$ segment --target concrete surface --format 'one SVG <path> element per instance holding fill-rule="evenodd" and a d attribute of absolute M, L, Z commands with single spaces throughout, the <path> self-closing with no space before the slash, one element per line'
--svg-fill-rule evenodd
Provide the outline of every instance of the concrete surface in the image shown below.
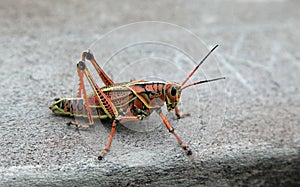
<path fill-rule="evenodd" d="M 278 0 L 270 1 L 261 0 L 209 1 L 96 1 L 12 1 L 0 1 L 0 42 L 0 71 L 1 125 L 0 186 L 112 186 L 116 185 L 125 186 L 163 186 L 167 185 L 190 186 L 239 186 L 243 185 L 258 186 L 300 186 L 300 93 L 299 89 L 300 57 L 299 47 L 300 41 L 300 22 L 299 1 Z M 143 20 L 158 20 L 180 25 L 194 32 L 210 47 L 217 43 L 221 46 L 214 54 L 217 58 L 223 75 L 227 76 L 226 83 L 215 83 L 222 88 L 216 88 L 212 99 L 207 101 L 206 97 L 201 97 L 204 109 L 201 114 L 195 109 L 197 102 L 184 102 L 183 109 L 191 113 L 191 117 L 175 121 L 173 114 L 167 115 L 177 132 L 187 144 L 191 146 L 194 152 L 193 156 L 187 157 L 162 125 L 148 132 L 138 132 L 118 125 L 111 151 L 102 163 L 95 159 L 106 143 L 110 124 L 97 124 L 95 128 L 78 132 L 64 125 L 69 119 L 52 115 L 48 108 L 54 97 L 70 96 L 74 90 L 73 84 L 76 77 L 75 63 L 80 57 L 80 52 L 105 33 L 121 25 Z M 214 116 L 221 116 L 224 120 L 212 137 L 206 131 L 213 123 L 207 123 L 206 107 L 210 106 L 211 102 L 220 103 L 225 101 L 226 105 L 219 106 L 215 104 Z M 186 93 L 184 97 L 193 100 L 193 96 Z"/>

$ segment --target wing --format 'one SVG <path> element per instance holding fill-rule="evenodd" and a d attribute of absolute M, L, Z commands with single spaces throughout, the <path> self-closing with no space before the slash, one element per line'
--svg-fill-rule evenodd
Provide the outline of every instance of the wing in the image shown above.
<path fill-rule="evenodd" d="M 103 87 L 102 89 L 105 94 L 109 97 L 114 104 L 115 106 L 119 108 L 129 104 L 129 103 L 137 98 L 130 88 L 129 90 L 127 86 L 128 83 L 119 83 L 108 87 Z"/>

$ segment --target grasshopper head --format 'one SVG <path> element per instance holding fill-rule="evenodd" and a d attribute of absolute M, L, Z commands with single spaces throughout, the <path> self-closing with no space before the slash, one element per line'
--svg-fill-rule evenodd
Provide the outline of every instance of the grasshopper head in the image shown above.
<path fill-rule="evenodd" d="M 182 90 L 191 86 L 214 81 L 222 79 L 225 79 L 225 77 L 223 77 L 207 80 L 200 81 L 191 83 L 187 85 L 186 84 L 187 82 L 193 75 L 210 54 L 219 46 L 217 45 L 212 49 L 210 51 L 199 63 L 192 71 L 183 82 L 183 83 L 180 84 L 176 83 L 167 83 L 165 86 L 165 98 L 167 106 L 168 111 L 172 110 L 173 109 L 176 107 L 180 99 L 180 97 Z"/>
<path fill-rule="evenodd" d="M 180 99 L 181 91 L 181 85 L 177 83 L 167 83 L 165 86 L 164 91 L 165 89 L 165 97 L 167 108 L 168 112 L 169 111 L 175 108 L 177 105 Z"/>

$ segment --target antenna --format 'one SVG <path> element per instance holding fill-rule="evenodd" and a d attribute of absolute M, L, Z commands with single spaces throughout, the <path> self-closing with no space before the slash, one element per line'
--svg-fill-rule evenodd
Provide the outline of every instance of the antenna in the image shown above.
<path fill-rule="evenodd" d="M 219 78 L 218 78 L 207 80 L 196 82 L 194 82 L 181 88 L 181 90 L 182 90 L 188 87 L 195 85 L 209 82 L 216 81 L 221 79 L 225 79 L 225 77 L 221 77 Z"/>
<path fill-rule="evenodd" d="M 217 44 L 213 49 L 210 50 L 210 51 L 200 62 L 188 76 L 183 82 L 181 85 L 181 86 L 185 86 L 184 85 L 192 76 L 197 70 L 200 66 L 202 63 L 203 65 L 203 63 L 207 58 L 218 46 Z M 200 84 L 199 82 L 198 84 Z"/>

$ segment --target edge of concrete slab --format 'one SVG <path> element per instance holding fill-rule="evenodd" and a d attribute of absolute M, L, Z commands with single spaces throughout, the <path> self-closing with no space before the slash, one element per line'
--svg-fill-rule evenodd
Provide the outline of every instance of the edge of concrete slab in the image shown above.
<path fill-rule="evenodd" d="M 285 185 L 292 186 L 300 184 L 300 163 L 299 150 L 295 149 L 276 148 L 267 148 L 261 149 L 250 148 L 246 149 L 234 149 L 230 152 L 205 159 L 203 155 L 199 157 L 190 158 L 187 160 L 178 161 L 175 163 L 171 160 L 159 164 L 143 166 L 129 166 L 106 161 L 100 162 L 93 158 L 85 159 L 79 162 L 62 165 L 53 166 L 46 168 L 39 166 L 21 166 L 6 168 L 1 168 L 1 182 L 3 186 L 24 186 L 22 185 L 31 186 L 90 186 L 94 185 L 109 186 L 119 185 L 122 186 L 130 185 L 128 186 L 149 185 L 153 186 L 160 185 L 179 185 L 183 186 L 190 185 L 222 185 L 227 184 L 228 186 L 235 185 L 274 185 L 278 186 Z"/>

